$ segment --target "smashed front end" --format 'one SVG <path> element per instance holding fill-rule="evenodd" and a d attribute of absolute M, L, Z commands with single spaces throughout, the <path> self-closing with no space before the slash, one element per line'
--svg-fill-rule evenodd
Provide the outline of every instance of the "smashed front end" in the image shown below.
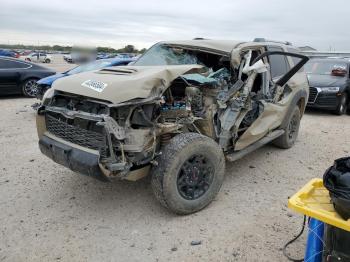
<path fill-rule="evenodd" d="M 135 180 L 147 174 L 149 168 L 148 163 L 154 159 L 159 142 L 157 138 L 163 133 L 178 129 L 179 124 L 163 124 L 154 122 L 156 114 L 159 109 L 155 100 L 143 101 L 139 105 L 137 101 L 113 106 L 109 103 L 102 101 L 91 100 L 85 97 L 64 93 L 58 93 L 51 99 L 50 103 L 39 108 L 37 119 L 38 132 L 40 137 L 39 144 L 41 151 L 56 162 L 65 166 L 74 171 L 102 179 L 115 177 L 121 179 Z"/>

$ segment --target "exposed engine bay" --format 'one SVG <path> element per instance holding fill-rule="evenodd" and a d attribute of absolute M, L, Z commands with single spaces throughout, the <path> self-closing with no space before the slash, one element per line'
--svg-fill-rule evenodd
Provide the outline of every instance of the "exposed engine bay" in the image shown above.
<path fill-rule="evenodd" d="M 142 168 L 150 164 L 156 164 L 155 157 L 160 154 L 162 146 L 166 145 L 172 137 L 179 133 L 188 132 L 196 132 L 212 138 L 218 143 L 225 152 L 235 151 L 235 143 L 239 138 L 254 122 L 264 110 L 264 106 L 261 100 L 272 101 L 282 98 L 283 94 L 278 92 L 270 80 L 268 65 L 266 58 L 253 63 L 254 59 L 264 51 L 260 48 L 243 50 L 231 57 L 211 51 L 195 50 L 178 47 L 168 46 L 163 50 L 165 59 L 177 62 L 201 65 L 200 70 L 193 70 L 179 76 L 160 92 L 153 92 L 150 97 L 143 99 L 137 99 L 117 104 L 112 104 L 107 101 L 95 100 L 82 96 L 58 91 L 39 109 L 38 113 L 44 115 L 47 131 L 59 138 L 82 147 L 98 151 L 100 167 L 108 177 L 125 178 L 130 171 Z"/>

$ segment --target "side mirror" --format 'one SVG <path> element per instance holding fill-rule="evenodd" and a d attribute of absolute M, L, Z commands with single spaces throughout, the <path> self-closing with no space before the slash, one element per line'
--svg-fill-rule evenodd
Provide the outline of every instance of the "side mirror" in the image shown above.
<path fill-rule="evenodd" d="M 336 68 L 332 70 L 331 73 L 332 76 L 338 76 L 342 77 L 346 76 L 347 72 L 345 69 L 341 68 Z"/>

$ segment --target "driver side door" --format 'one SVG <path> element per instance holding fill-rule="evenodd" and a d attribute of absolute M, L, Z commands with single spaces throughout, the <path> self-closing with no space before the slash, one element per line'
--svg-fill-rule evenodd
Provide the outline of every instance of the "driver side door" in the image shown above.
<path fill-rule="evenodd" d="M 269 70 L 267 73 L 269 80 L 268 94 L 267 94 L 257 102 L 262 106 L 262 110 L 259 115 L 246 131 L 240 136 L 235 145 L 235 150 L 239 150 L 243 149 L 262 138 L 270 132 L 281 127 L 288 114 L 290 106 L 294 107 L 293 103 L 297 103 L 294 100 L 303 94 L 307 97 L 308 83 L 305 73 L 299 71 L 302 67 L 309 59 L 301 55 L 287 52 L 281 48 L 267 47 L 265 52 L 254 60 L 253 63 L 264 59 L 268 62 Z M 298 64 L 293 64 L 291 57 L 296 57 L 300 60 Z"/>

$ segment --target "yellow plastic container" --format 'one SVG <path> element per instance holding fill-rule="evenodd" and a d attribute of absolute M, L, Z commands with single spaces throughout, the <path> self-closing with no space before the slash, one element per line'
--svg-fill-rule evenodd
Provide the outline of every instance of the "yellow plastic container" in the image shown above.
<path fill-rule="evenodd" d="M 340 217 L 336 212 L 334 208 L 329 195 L 329 191 L 324 187 L 322 179 L 313 179 L 309 182 L 300 190 L 290 198 L 287 206 L 295 211 L 316 219 L 325 223 L 345 230 L 350 232 L 350 220 L 345 220 Z"/>

